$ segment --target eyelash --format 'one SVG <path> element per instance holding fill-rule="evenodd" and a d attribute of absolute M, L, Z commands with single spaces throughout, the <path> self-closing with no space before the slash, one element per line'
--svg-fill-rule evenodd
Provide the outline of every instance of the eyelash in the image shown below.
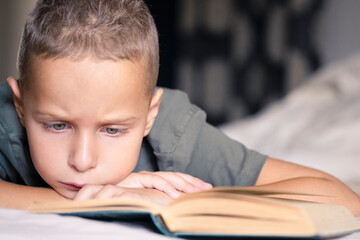
<path fill-rule="evenodd" d="M 58 132 L 62 131 L 70 126 L 67 125 L 69 124 L 59 122 L 57 123 L 51 123 L 49 124 L 45 123 L 44 126 L 46 129 L 50 129 L 50 130 Z M 56 126 L 57 125 L 65 125 L 64 128 L 60 129 L 56 129 L 55 125 Z"/>
<path fill-rule="evenodd" d="M 110 135 L 111 136 L 116 136 L 126 133 L 127 131 L 126 129 L 112 128 L 106 127 L 108 128 L 102 128 L 101 131 L 106 133 Z M 116 130 L 116 133 L 112 134 L 107 131 L 108 130 Z"/>
<path fill-rule="evenodd" d="M 45 123 L 44 126 L 46 129 L 50 129 L 51 131 L 60 132 L 70 127 L 68 125 L 67 123 L 63 123 L 59 122 L 60 123 L 51 123 L 49 124 Z M 110 135 L 111 136 L 118 136 L 118 135 L 126 133 L 127 131 L 126 129 L 112 128 L 106 127 L 108 128 L 101 128 L 101 131 L 106 133 Z M 64 128 L 58 129 L 56 129 L 56 125 L 64 125 Z M 106 130 L 114 130 L 117 132 L 115 133 L 108 133 L 110 132 Z"/>

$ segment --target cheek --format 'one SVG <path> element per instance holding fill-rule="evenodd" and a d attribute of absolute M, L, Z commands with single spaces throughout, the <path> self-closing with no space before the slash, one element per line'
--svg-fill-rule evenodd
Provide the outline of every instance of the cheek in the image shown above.
<path fill-rule="evenodd" d="M 38 127 L 30 125 L 26 127 L 28 139 L 32 160 L 36 169 L 41 176 L 48 184 L 52 176 L 63 168 L 64 160 L 66 160 L 66 146 L 65 142 L 58 139 L 53 139 L 46 134 L 43 130 Z"/>
<path fill-rule="evenodd" d="M 104 174 L 104 181 L 109 184 L 117 184 L 133 171 L 137 163 L 139 155 L 141 145 L 142 141 L 142 137 L 138 135 L 130 135 L 122 137 L 107 142 L 103 142 L 100 147 L 101 151 L 98 161 L 102 161 L 98 166 L 101 170 L 99 171 L 108 173 L 110 174 Z"/>

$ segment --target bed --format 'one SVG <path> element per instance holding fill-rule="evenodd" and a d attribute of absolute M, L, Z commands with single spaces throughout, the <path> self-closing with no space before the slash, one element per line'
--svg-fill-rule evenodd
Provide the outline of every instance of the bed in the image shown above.
<path fill-rule="evenodd" d="M 244 143 L 249 147 L 272 156 L 327 171 L 340 179 L 360 195 L 360 179 L 359 175 L 360 163 L 360 149 L 359 145 L 360 133 L 360 55 L 329 67 L 310 78 L 306 84 L 292 92 L 285 98 L 271 105 L 257 115 L 221 126 L 220 129 L 229 136 Z M 60 239 L 87 239 L 169 239 L 156 231 L 149 223 L 143 222 L 132 223 L 118 222 L 105 222 L 68 216 L 61 216 L 48 214 L 42 215 L 30 214 L 24 211 L 0 208 L 0 239 Z M 360 239 L 360 232 L 339 238 L 343 240 Z"/>
<path fill-rule="evenodd" d="M 230 137 L 243 143 L 248 147 L 257 150 L 270 156 L 297 163 L 325 171 L 335 176 L 344 182 L 358 194 L 360 194 L 360 88 L 360 54 L 329 66 L 308 79 L 304 85 L 294 90 L 283 99 L 272 104 L 256 115 L 248 118 L 223 125 L 219 128 Z"/>

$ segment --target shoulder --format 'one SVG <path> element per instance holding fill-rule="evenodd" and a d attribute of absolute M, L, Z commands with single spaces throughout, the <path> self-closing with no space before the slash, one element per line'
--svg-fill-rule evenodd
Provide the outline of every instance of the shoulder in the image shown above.
<path fill-rule="evenodd" d="M 19 162 L 20 156 L 24 155 L 24 145 L 26 141 L 26 137 L 25 130 L 21 125 L 18 119 L 12 100 L 12 95 L 9 86 L 5 83 L 0 84 L 0 150 L 0 179 L 17 183 L 24 183 L 20 176 L 18 174 L 18 169 L 26 168 L 27 167 Z"/>
<path fill-rule="evenodd" d="M 164 89 L 164 91 L 160 107 L 158 117 L 157 115 L 156 121 L 163 124 L 168 120 L 172 120 L 178 123 L 182 122 L 183 124 L 187 124 L 189 120 L 196 116 L 196 117 L 200 119 L 205 122 L 206 116 L 205 112 L 195 105 L 191 103 L 186 93 L 179 90 Z"/>
<path fill-rule="evenodd" d="M 193 106 L 194 106 L 190 101 L 187 94 L 186 93 L 179 90 L 175 90 L 166 88 L 163 88 L 163 93 L 162 100 L 160 108 L 160 110 L 164 111 L 173 109 L 173 110 L 177 111 L 181 110 L 182 112 L 186 111 Z"/>
<path fill-rule="evenodd" d="M 190 102 L 186 94 L 180 91 L 165 89 L 159 112 L 148 138 L 150 144 L 156 157 L 159 169 L 163 171 L 173 171 L 184 172 L 209 182 L 217 186 L 226 185 L 233 185 L 248 186 L 254 184 L 267 156 L 248 149 L 240 143 L 232 140 L 226 136 L 215 127 L 206 122 L 206 113 Z"/>
<path fill-rule="evenodd" d="M 7 83 L 2 83 L 0 86 L 0 125 L 1 137 L 4 137 L 4 134 L 9 137 L 11 138 L 16 137 L 24 137 L 25 133 L 25 131 L 21 125 L 18 119 L 13 102 L 11 91 Z"/>
<path fill-rule="evenodd" d="M 191 104 L 187 94 L 181 91 L 164 88 L 162 99 L 160 106 L 159 111 L 152 129 L 148 137 L 150 143 L 156 152 L 168 153 L 174 151 L 179 141 L 182 137 L 187 129 L 190 123 L 197 122 L 205 122 L 206 116 L 205 112 L 195 105 Z"/>

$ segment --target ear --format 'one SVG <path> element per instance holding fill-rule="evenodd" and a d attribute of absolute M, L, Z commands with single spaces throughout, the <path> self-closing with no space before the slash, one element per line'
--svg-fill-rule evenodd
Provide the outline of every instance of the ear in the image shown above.
<path fill-rule="evenodd" d="M 25 126 L 24 121 L 23 106 L 23 102 L 21 93 L 19 85 L 16 79 L 12 77 L 9 77 L 7 80 L 9 86 L 12 92 L 13 99 L 16 111 L 20 121 L 23 126 Z"/>
<path fill-rule="evenodd" d="M 159 88 L 160 89 L 157 89 L 152 98 L 151 101 L 147 118 L 147 121 L 144 133 L 144 137 L 148 135 L 154 123 L 156 117 L 158 113 L 160 105 L 163 92 L 163 89 Z"/>

